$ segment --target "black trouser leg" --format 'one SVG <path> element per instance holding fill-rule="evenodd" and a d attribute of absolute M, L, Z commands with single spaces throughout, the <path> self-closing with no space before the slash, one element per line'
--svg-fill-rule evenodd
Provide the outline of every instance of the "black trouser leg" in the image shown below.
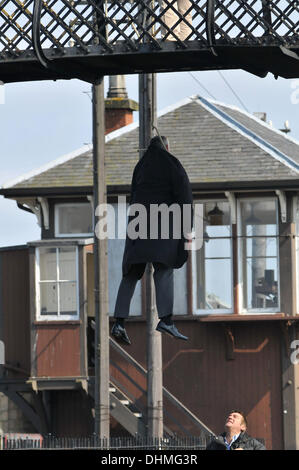
<path fill-rule="evenodd" d="M 130 303 L 134 293 L 138 278 L 134 272 L 130 272 L 130 273 L 122 278 L 119 288 L 116 301 L 114 313 L 114 318 L 128 318 L 130 309 Z"/>
<path fill-rule="evenodd" d="M 154 271 L 153 275 L 156 295 L 156 306 L 157 304 L 158 317 L 161 318 L 172 315 L 173 311 L 174 288 L 173 285 L 173 269 L 166 266 L 161 263 L 155 262 L 153 263 Z M 114 317 L 126 319 L 129 315 L 131 299 L 132 299 L 138 279 L 138 271 L 133 267 L 127 275 L 122 278 L 119 288 L 116 301 L 114 313 Z"/>
<path fill-rule="evenodd" d="M 130 306 L 131 300 L 133 296 L 137 282 L 141 277 L 144 271 L 146 264 L 144 263 L 137 264 L 133 264 L 130 269 L 127 275 L 123 277 L 120 283 L 115 306 L 114 315 L 115 318 L 121 318 L 125 319 L 129 316 Z"/>
<path fill-rule="evenodd" d="M 154 272 L 153 276 L 155 285 L 156 301 L 158 316 L 160 319 L 169 316 L 173 315 L 174 292 L 173 273 L 173 269 L 166 266 L 161 263 L 153 263 L 154 268 Z"/>

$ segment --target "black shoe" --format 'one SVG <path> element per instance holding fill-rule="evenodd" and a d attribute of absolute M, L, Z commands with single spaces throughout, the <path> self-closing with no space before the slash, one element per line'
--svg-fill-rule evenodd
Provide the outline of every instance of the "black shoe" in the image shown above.
<path fill-rule="evenodd" d="M 124 327 L 117 323 L 114 323 L 114 324 L 111 331 L 111 335 L 117 340 L 121 342 L 123 342 L 130 345 L 131 343 L 131 342 L 128 336 Z"/>
<path fill-rule="evenodd" d="M 173 337 L 178 338 L 176 339 L 188 340 L 188 337 L 185 336 L 180 333 L 174 324 L 168 325 L 162 320 L 160 320 L 156 328 L 156 330 L 170 335 Z"/>

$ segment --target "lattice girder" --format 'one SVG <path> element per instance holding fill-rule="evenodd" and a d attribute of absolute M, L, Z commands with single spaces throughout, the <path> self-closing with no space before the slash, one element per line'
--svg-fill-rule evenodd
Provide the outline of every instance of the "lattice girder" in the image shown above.
<path fill-rule="evenodd" d="M 47 59 L 60 64 L 61 76 L 71 78 L 74 72 L 72 67 L 68 71 L 68 63 L 78 64 L 78 70 L 85 67 L 90 71 L 91 77 L 95 73 L 132 73 L 154 71 L 173 71 L 177 70 L 246 67 L 246 60 L 242 60 L 242 53 L 248 53 L 249 68 L 254 67 L 254 57 L 257 53 L 257 70 L 262 70 L 259 53 L 267 54 L 275 61 L 282 57 L 282 66 L 290 63 L 295 72 L 290 72 L 290 76 L 296 76 L 296 54 L 299 48 L 299 1 L 273 0 L 158 0 L 49 0 L 42 2 L 39 30 L 41 47 Z M 4 64 L 8 64 L 6 75 L 13 74 L 15 68 L 11 62 L 17 61 L 19 69 L 22 62 L 25 68 L 39 68 L 35 73 L 42 78 L 55 76 L 55 70 L 42 71 L 37 63 L 33 41 L 32 28 L 35 0 L 0 0 L 0 80 L 5 76 Z M 280 71 L 267 66 L 267 56 L 264 69 L 280 75 Z M 292 52 L 291 56 L 284 56 L 286 51 Z M 176 54 L 178 60 L 170 56 Z"/>

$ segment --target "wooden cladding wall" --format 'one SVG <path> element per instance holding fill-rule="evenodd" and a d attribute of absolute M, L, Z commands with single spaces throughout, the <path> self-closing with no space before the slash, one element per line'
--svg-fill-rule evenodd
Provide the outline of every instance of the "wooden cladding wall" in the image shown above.
<path fill-rule="evenodd" d="M 35 326 L 35 344 L 32 349 L 36 351 L 35 364 L 37 377 L 72 377 L 81 376 L 80 365 L 80 322 L 74 324 L 62 322 L 52 323 L 48 322 L 43 324 L 38 322 Z"/>
<path fill-rule="evenodd" d="M 257 320 L 253 317 L 250 321 L 236 322 L 200 322 L 195 319 L 186 319 L 176 320 L 180 330 L 189 337 L 189 342 L 180 342 L 163 335 L 163 378 L 164 386 L 216 433 L 222 432 L 226 415 L 232 409 L 242 409 L 248 416 L 250 435 L 265 439 L 267 449 L 283 449 L 282 372 L 283 331 L 279 321 Z M 29 259 L 28 248 L 0 250 L 0 339 L 5 342 L 7 372 L 10 376 L 21 377 L 30 374 L 30 332 L 32 327 L 33 376 L 41 377 L 76 377 L 84 375 L 84 351 L 82 347 L 82 337 L 85 330 L 80 322 L 34 323 L 30 320 L 29 287 Z M 133 345 L 123 347 L 146 368 L 146 322 L 139 319 L 131 319 L 127 324 L 127 330 Z M 90 401 L 80 409 L 78 396 L 74 392 L 74 404 L 69 403 L 65 414 L 79 413 L 86 422 L 86 429 L 90 429 Z M 112 353 L 111 356 L 144 390 L 147 380 Z M 131 384 L 127 379 L 123 382 L 129 390 L 144 403 L 144 392 Z M 71 433 L 71 428 L 65 420 L 62 425 L 57 423 L 55 432 L 66 435 Z M 182 415 L 181 420 L 191 433 L 196 434 L 196 430 Z M 122 382 L 122 375 L 113 365 L 111 369 L 118 381 Z M 68 402 L 68 393 L 61 392 L 59 399 L 63 408 L 64 399 Z M 174 432 L 179 432 L 175 425 L 171 425 Z"/>
<path fill-rule="evenodd" d="M 29 295 L 30 291 L 29 286 L 29 254 L 26 246 L 21 248 L 9 248 L 0 250 L 0 331 L 1 339 L 5 345 L 6 373 L 10 376 L 22 377 L 30 374 L 30 308 Z"/>
<path fill-rule="evenodd" d="M 248 417 L 249 425 L 248 432 L 253 436 L 265 439 L 268 449 L 283 449 L 281 356 L 282 346 L 282 335 L 279 323 L 268 320 L 264 322 L 251 320 L 229 326 L 233 344 L 228 343 L 227 323 L 203 323 L 195 321 L 177 321 L 178 328 L 189 337 L 189 341 L 184 343 L 163 335 L 163 385 L 173 394 L 215 433 L 222 433 L 226 414 L 233 409 L 242 409 Z M 146 322 L 127 322 L 127 330 L 133 345 L 124 347 L 132 356 L 146 368 Z M 193 434 L 197 434 L 196 429 L 181 415 L 181 421 Z M 179 433 L 179 429 L 172 426 L 173 430 Z M 136 381 L 140 380 L 135 372 Z M 144 388 L 144 379 L 140 385 Z"/>

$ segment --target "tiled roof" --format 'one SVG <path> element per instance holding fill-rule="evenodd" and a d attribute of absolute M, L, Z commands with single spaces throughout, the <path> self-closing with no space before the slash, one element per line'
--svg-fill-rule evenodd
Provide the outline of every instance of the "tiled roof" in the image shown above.
<path fill-rule="evenodd" d="M 240 109 L 195 96 L 186 99 L 162 111 L 158 118 L 158 128 L 161 135 L 168 135 L 170 142 L 170 151 L 181 161 L 189 176 L 191 183 L 217 183 L 283 180 L 295 180 L 299 178 L 299 143 Z M 86 148 L 57 160 L 43 168 L 37 170 L 3 186 L 3 188 L 27 189 L 46 187 L 84 187 L 93 185 L 92 164 L 92 148 Z M 138 150 L 138 125 L 134 123 L 109 134 L 106 138 L 106 177 L 107 185 L 130 185 L 133 169 L 139 157 Z"/>

